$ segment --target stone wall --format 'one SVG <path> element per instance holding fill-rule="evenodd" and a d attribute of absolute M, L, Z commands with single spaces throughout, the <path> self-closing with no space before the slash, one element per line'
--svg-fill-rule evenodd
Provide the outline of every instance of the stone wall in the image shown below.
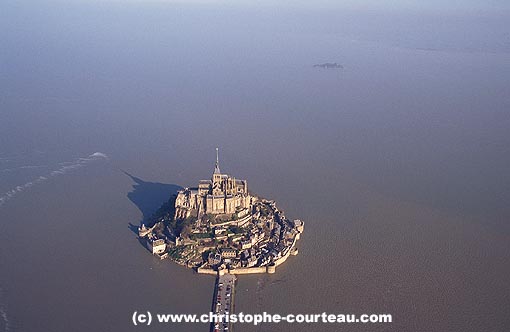
<path fill-rule="evenodd" d="M 217 275 L 218 273 L 218 272 L 214 270 L 209 268 L 205 268 L 199 267 L 197 270 L 198 273 L 203 274 Z"/>
<path fill-rule="evenodd" d="M 238 268 L 230 270 L 229 269 L 229 273 L 238 275 L 243 274 L 254 274 L 267 273 L 267 269 L 266 266 L 262 266 L 260 267 L 242 268 Z"/>

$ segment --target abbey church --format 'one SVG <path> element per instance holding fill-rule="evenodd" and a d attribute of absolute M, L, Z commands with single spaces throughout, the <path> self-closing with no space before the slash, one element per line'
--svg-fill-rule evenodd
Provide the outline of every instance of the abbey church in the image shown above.
<path fill-rule="evenodd" d="M 178 192 L 175 204 L 175 219 L 181 219 L 191 217 L 200 218 L 203 214 L 226 215 L 230 217 L 241 217 L 250 213 L 252 206 L 252 197 L 248 192 L 248 188 L 247 181 L 237 179 L 226 174 L 222 174 L 219 167 L 219 163 L 218 148 L 216 150 L 216 161 L 214 171 L 210 180 L 200 180 L 198 187 L 192 188 L 186 188 Z"/>

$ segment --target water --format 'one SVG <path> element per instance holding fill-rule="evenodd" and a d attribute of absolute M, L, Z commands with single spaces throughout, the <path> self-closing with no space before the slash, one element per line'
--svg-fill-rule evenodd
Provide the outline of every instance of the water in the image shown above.
<path fill-rule="evenodd" d="M 289 217 L 306 220 L 306 230 L 298 245 L 300 252 L 272 275 L 240 276 L 236 311 L 284 313 L 392 313 L 395 322 L 389 325 L 351 326 L 313 325 L 316 331 L 368 330 L 379 331 L 507 331 L 509 326 L 510 264 L 509 199 L 510 59 L 509 28 L 504 13 L 448 16 L 376 15 L 372 13 L 224 9 L 163 5 L 97 5 L 47 3 L 30 6 L 22 3 L 4 3 L 0 21 L 3 44 L 0 54 L 0 198 L 15 190 L 0 206 L 0 331 L 132 330 L 131 315 L 136 309 L 167 313 L 197 313 L 208 312 L 215 278 L 199 275 L 169 262 L 156 259 L 140 246 L 131 230 L 179 186 L 190 186 L 213 172 L 216 145 L 220 147 L 221 169 L 247 180 L 253 192 L 276 200 Z M 209 326 L 153 326 L 151 330 L 206 331 Z M 316 70 L 311 65 L 323 62 L 341 62 L 344 70 Z M 279 324 L 280 331 L 305 331 L 311 326 Z M 270 331 L 274 326 L 242 326 L 236 328 L 243 331 Z M 108 157 L 91 158 L 98 151 Z"/>

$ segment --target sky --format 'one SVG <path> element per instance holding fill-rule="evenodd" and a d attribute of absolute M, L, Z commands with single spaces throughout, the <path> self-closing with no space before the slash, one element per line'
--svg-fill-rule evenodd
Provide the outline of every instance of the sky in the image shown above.
<path fill-rule="evenodd" d="M 421 0 L 316 0 L 312 1 L 306 0 L 212 0 L 72 0 L 79 2 L 103 2 L 107 1 L 114 2 L 146 2 L 186 3 L 205 4 L 216 4 L 266 6 L 329 8 L 335 9 L 340 8 L 371 9 L 406 10 L 406 9 L 417 10 L 427 10 L 440 11 L 445 10 L 449 11 L 454 10 L 510 10 L 510 1 L 504 0 L 429 0 L 425 1 Z"/>

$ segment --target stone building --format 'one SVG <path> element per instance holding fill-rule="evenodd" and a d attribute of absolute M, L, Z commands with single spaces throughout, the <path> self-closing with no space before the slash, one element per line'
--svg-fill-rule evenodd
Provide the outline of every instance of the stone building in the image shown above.
<path fill-rule="evenodd" d="M 237 251 L 235 249 L 231 248 L 223 248 L 221 251 L 221 256 L 224 258 L 235 258 L 237 255 Z"/>
<path fill-rule="evenodd" d="M 165 252 L 166 248 L 166 244 L 164 240 L 165 239 L 154 239 L 150 238 L 148 241 L 149 250 L 154 254 L 161 254 Z"/>
<path fill-rule="evenodd" d="M 252 203 L 252 198 L 248 192 L 247 180 L 240 180 L 225 174 L 221 173 L 219 166 L 218 149 L 216 149 L 216 161 L 214 171 L 210 180 L 200 180 L 198 187 L 192 188 L 186 188 L 178 192 L 175 204 L 175 215 L 176 219 L 181 219 L 189 217 L 194 217 L 199 218 L 205 214 L 221 215 L 222 214 L 237 217 L 241 217 L 247 214 L 251 211 Z"/>

